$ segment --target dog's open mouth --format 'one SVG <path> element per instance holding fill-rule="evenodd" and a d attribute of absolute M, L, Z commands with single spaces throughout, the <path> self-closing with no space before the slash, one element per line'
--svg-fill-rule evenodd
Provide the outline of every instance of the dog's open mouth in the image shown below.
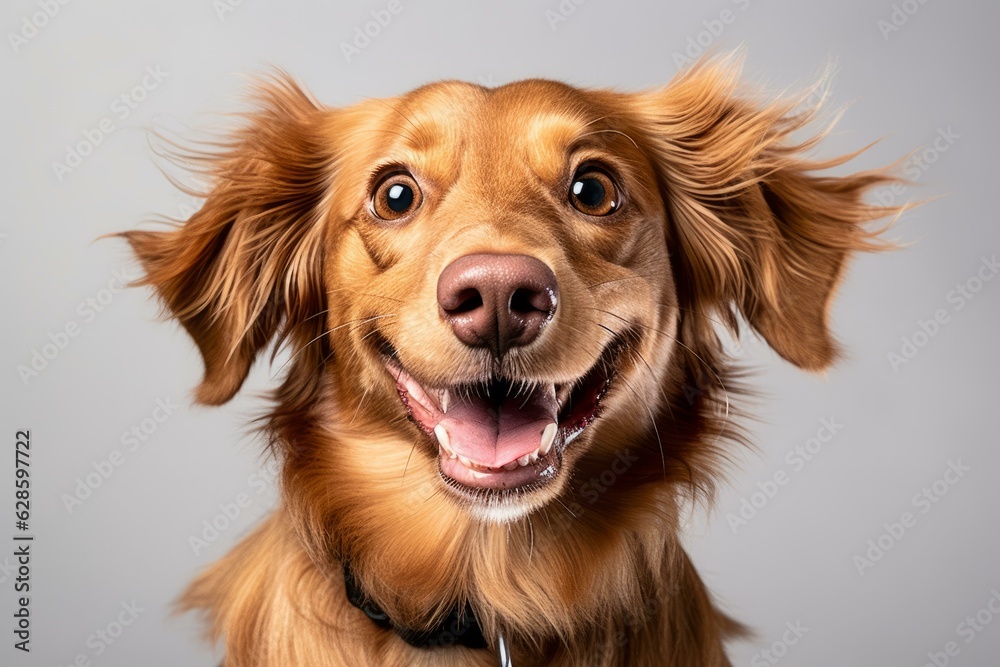
<path fill-rule="evenodd" d="M 398 394 L 410 417 L 438 445 L 440 473 L 449 486 L 460 492 L 480 494 L 485 491 L 528 490 L 542 486 L 558 474 L 566 447 L 599 416 L 602 400 L 617 376 L 625 340 L 617 337 L 608 345 L 590 370 L 575 381 L 561 384 L 536 381 L 514 381 L 497 376 L 481 382 L 440 387 L 423 386 L 407 372 L 390 346 L 381 345 L 386 366 L 395 380 Z"/>

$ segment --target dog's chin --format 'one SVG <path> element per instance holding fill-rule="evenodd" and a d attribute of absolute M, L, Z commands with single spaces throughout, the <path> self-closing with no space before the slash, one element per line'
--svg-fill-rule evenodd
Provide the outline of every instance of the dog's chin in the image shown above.
<path fill-rule="evenodd" d="M 426 435 L 427 451 L 436 454 L 438 472 L 445 487 L 477 520 L 496 523 L 512 522 L 549 503 L 557 496 L 567 474 L 563 469 L 573 444 L 599 417 L 604 399 L 621 370 L 625 338 L 612 339 L 587 373 L 569 382 L 557 383 L 529 378 L 511 379 L 495 376 L 476 382 L 463 382 L 440 388 L 420 383 L 403 365 L 394 349 L 386 343 L 381 346 L 385 366 L 396 383 L 397 393 L 411 420 Z"/>

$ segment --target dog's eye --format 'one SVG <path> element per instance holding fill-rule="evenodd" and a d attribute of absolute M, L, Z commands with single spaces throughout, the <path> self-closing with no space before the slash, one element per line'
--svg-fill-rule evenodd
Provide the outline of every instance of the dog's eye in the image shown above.
<path fill-rule="evenodd" d="M 373 196 L 372 207 L 376 216 L 384 220 L 395 220 L 407 216 L 420 206 L 422 199 L 422 194 L 415 180 L 407 173 L 396 173 L 385 178 L 378 186 Z"/>
<path fill-rule="evenodd" d="M 614 182 L 609 175 L 600 170 L 591 168 L 578 172 L 571 185 L 569 198 L 572 205 L 578 210 L 588 215 L 595 216 L 605 216 L 615 212 L 620 207 L 620 197 Z"/>

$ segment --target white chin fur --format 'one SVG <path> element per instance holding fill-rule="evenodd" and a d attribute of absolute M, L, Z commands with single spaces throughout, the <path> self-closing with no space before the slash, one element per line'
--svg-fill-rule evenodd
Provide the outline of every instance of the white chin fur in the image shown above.
<path fill-rule="evenodd" d="M 493 499 L 487 502 L 480 500 L 470 504 L 469 511 L 475 519 L 483 523 L 504 524 L 511 523 L 525 517 L 537 508 L 537 504 L 520 497 L 513 496 Z"/>

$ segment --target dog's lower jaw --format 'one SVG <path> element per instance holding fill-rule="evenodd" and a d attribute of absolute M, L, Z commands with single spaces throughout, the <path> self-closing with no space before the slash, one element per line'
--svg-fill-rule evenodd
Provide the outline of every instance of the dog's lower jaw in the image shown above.
<path fill-rule="evenodd" d="M 468 506 L 468 510 L 473 518 L 480 522 L 488 524 L 509 524 L 529 516 L 541 503 L 532 502 L 527 499 L 512 498 L 499 498 L 494 502 L 477 502 Z"/>
<path fill-rule="evenodd" d="M 545 482 L 534 487 L 523 489 L 482 491 L 476 492 L 452 481 L 442 472 L 439 465 L 438 471 L 453 503 L 457 503 L 473 520 L 484 524 L 499 525 L 509 525 L 521 520 L 530 520 L 531 515 L 556 500 L 563 490 L 567 476 L 571 475 L 571 471 L 562 469 L 563 452 L 552 452 L 551 456 L 558 457 L 558 464 L 552 466 L 551 475 Z"/>
<path fill-rule="evenodd" d="M 322 569 L 312 561 L 294 531 L 290 518 L 280 509 L 230 553 L 203 573 L 188 589 L 180 604 L 183 609 L 205 611 L 210 622 L 210 638 L 224 641 L 227 667 L 338 667 L 372 665 L 427 667 L 496 666 L 495 650 L 477 650 L 458 646 L 440 649 L 413 648 L 390 630 L 381 629 L 347 600 L 342 578 L 330 574 L 341 570 L 338 562 Z M 569 643 L 539 634 L 534 636 L 511 635 L 513 662 L 518 667 L 625 667 L 717 667 L 730 665 L 724 653 L 723 639 L 741 633 L 740 627 L 715 610 L 705 589 L 680 546 L 666 549 L 663 567 L 669 586 L 641 602 L 631 618 L 608 618 L 596 623 L 583 624 Z M 488 623 L 504 622 L 487 614 Z"/>

